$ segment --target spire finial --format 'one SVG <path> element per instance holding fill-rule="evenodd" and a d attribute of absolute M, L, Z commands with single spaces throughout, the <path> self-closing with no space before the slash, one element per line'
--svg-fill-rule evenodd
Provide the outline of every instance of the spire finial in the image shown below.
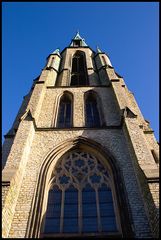
<path fill-rule="evenodd" d="M 98 46 L 97 44 L 96 49 L 97 47 L 97 52 L 100 53 L 102 52 Z"/>

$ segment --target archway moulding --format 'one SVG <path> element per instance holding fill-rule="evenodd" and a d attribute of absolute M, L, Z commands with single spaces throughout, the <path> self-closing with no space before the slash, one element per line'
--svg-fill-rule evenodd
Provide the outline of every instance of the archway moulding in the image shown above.
<path fill-rule="evenodd" d="M 32 237 L 36 238 L 40 237 L 40 233 L 41 223 L 43 216 L 44 208 L 43 210 L 44 202 L 44 196 L 49 183 L 51 179 L 53 170 L 55 166 L 64 155 L 69 152 L 79 150 L 85 151 L 90 153 L 96 156 L 111 172 L 113 176 L 118 202 L 118 206 L 120 210 L 123 204 L 126 209 L 123 215 L 123 211 L 120 211 L 119 214 L 122 222 L 126 221 L 126 232 L 131 232 L 129 224 L 127 223 L 127 219 L 129 219 L 129 216 L 127 216 L 127 204 L 124 203 L 127 202 L 127 199 L 124 188 L 124 184 L 122 175 L 116 160 L 112 155 L 109 150 L 104 147 L 99 143 L 93 140 L 79 136 L 75 138 L 66 140 L 61 143 L 55 147 L 48 153 L 44 159 L 40 168 L 40 171 L 35 189 L 35 193 L 33 198 L 32 203 L 29 220 L 27 226 L 26 237 Z M 121 224 L 122 226 L 122 230 L 125 231 L 123 225 L 125 224 Z"/>

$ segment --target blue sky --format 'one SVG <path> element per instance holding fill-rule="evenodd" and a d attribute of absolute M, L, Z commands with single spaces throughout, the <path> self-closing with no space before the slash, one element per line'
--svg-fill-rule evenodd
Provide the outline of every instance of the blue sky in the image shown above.
<path fill-rule="evenodd" d="M 30 89 L 33 81 L 41 72 L 46 62 L 46 57 L 58 47 L 62 50 L 70 44 L 71 40 L 76 33 L 77 29 L 90 47 L 95 51 L 97 44 L 102 51 L 106 52 L 109 56 L 116 72 L 123 77 L 129 90 L 133 92 L 137 102 L 146 120 L 150 121 L 150 125 L 155 132 L 156 139 L 159 140 L 159 2 L 153 2 L 90 2 L 7 2 L 3 2 L 2 5 L 2 135 L 6 134 L 12 125 L 23 99 Z"/>

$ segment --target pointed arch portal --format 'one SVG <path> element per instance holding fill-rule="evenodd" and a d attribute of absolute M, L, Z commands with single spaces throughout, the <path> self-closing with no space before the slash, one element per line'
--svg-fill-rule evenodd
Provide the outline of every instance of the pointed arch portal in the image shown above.
<path fill-rule="evenodd" d="M 123 192 L 122 183 L 119 187 L 119 184 L 121 179 L 118 167 L 115 163 L 110 153 L 99 144 L 92 140 L 81 137 L 66 141 L 58 146 L 50 152 L 42 164 L 29 221 L 28 225 L 28 229 L 26 237 L 70 237 L 111 236 L 122 237 L 128 234 L 128 237 L 131 233 L 130 224 L 127 223 L 129 218 L 127 212 L 126 199 L 122 199 Z M 120 212 L 120 205 L 123 204 L 123 206 Z M 124 226 L 124 221 L 126 221 L 126 226 Z"/>

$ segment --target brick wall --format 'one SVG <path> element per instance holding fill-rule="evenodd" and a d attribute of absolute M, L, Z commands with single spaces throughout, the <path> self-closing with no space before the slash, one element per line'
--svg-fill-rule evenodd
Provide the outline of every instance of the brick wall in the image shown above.
<path fill-rule="evenodd" d="M 47 88 L 47 86 L 53 86 L 56 79 L 56 72 L 49 70 L 43 70 L 39 79 L 40 83 L 36 83 L 30 98 L 23 109 L 24 117 L 20 123 L 16 134 L 14 140 L 6 140 L 4 147 L 4 162 L 7 162 L 3 171 L 3 181 L 9 182 L 10 186 L 3 185 L 3 237 L 17 238 L 18 237 L 24 238 L 26 234 L 28 223 L 36 192 L 41 167 L 49 153 L 56 147 L 61 144 L 63 155 L 63 143 L 80 136 L 87 139 L 91 139 L 100 144 L 113 156 L 123 178 L 122 181 L 126 191 L 129 213 L 131 217 L 131 225 L 137 238 L 157 237 L 158 231 L 158 182 L 149 182 L 150 177 L 156 177 L 156 171 L 158 167 L 153 158 L 151 152 L 152 146 L 157 152 L 158 150 L 155 139 L 150 135 L 145 135 L 139 124 L 146 124 L 133 96 L 123 85 L 123 79 L 118 77 L 113 68 L 106 68 L 106 70 L 100 72 L 101 81 L 104 85 L 106 82 L 102 74 L 107 73 L 107 82 L 111 81 L 111 84 L 107 87 L 56 88 Z M 90 90 L 94 90 L 99 96 L 106 125 L 109 129 L 105 128 L 99 129 L 86 129 L 56 130 L 52 128 L 56 125 L 56 115 L 58 111 L 59 100 L 64 91 L 68 91 L 73 93 L 74 119 L 74 127 L 83 127 L 85 123 L 84 102 L 84 94 Z M 57 79 L 58 85 L 68 86 L 70 74 L 72 57 L 76 50 L 72 48 L 62 52 L 63 59 L 61 60 L 60 71 L 63 70 Z M 100 84 L 97 74 L 91 58 L 94 55 L 90 49 L 85 48 L 86 62 L 92 85 L 96 85 Z M 123 111 L 127 106 L 139 116 L 133 117 L 123 116 Z M 123 117 L 124 124 L 122 128 L 117 128 L 122 122 Z M 34 121 L 35 123 L 39 129 L 35 128 Z M 57 155 L 57 160 L 61 157 Z"/>

